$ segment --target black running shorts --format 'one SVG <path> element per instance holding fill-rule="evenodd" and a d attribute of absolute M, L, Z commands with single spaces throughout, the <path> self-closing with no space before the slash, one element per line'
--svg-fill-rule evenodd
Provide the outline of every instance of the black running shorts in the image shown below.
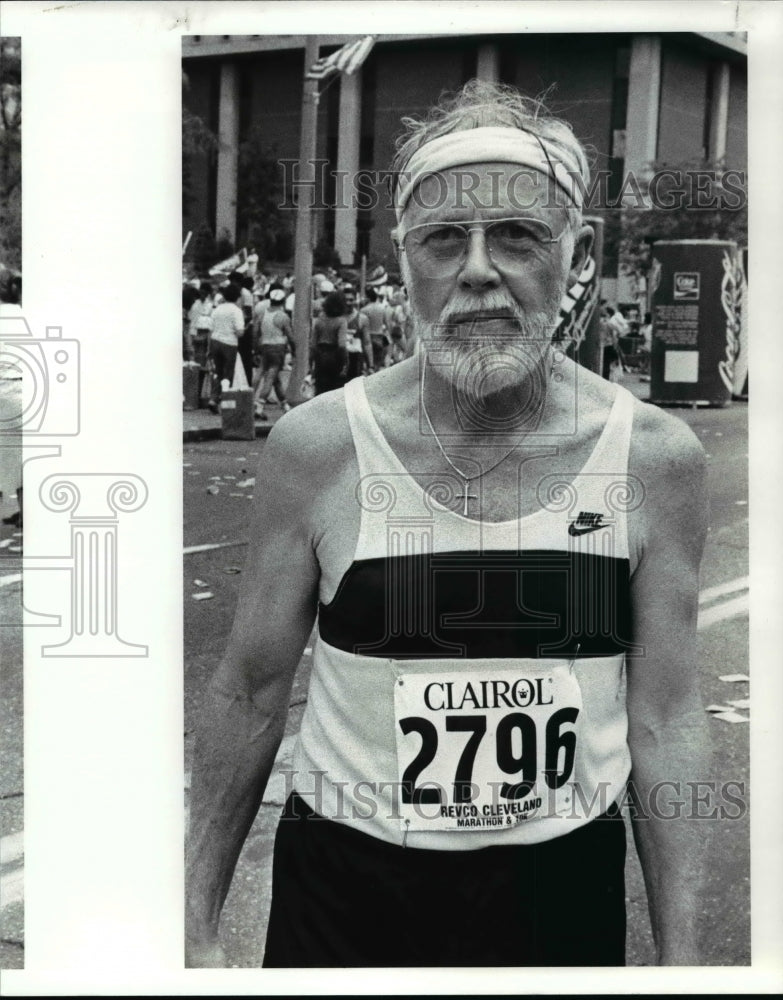
<path fill-rule="evenodd" d="M 624 867 L 626 848 L 625 824 L 617 807 L 570 833 L 536 845 L 491 847 L 472 851 L 446 851 L 405 848 L 379 840 L 356 829 L 318 816 L 295 792 L 285 806 L 275 839 L 271 912 L 266 941 L 265 967 L 621 966 L 625 964 L 625 928 Z"/>

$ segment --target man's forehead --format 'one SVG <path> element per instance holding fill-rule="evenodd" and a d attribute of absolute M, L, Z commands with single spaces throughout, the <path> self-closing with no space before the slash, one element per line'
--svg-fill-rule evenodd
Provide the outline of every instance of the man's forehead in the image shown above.
<path fill-rule="evenodd" d="M 546 175 L 532 168 L 501 162 L 489 161 L 446 168 L 428 175 L 413 189 L 403 215 L 405 227 L 431 221 L 502 217 L 531 214 L 545 218 L 551 217 L 553 210 L 562 216 L 563 210 L 562 198 L 557 198 L 557 188 Z"/>

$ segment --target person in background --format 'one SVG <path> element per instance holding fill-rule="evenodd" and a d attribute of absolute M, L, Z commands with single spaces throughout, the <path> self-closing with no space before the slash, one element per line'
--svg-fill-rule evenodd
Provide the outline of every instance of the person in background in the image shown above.
<path fill-rule="evenodd" d="M 640 333 L 642 340 L 641 350 L 649 355 L 651 351 L 652 335 L 652 327 L 651 314 L 649 311 L 644 314 L 644 321 L 640 329 Z"/>
<path fill-rule="evenodd" d="M 259 323 L 258 354 L 260 362 L 261 376 L 255 398 L 255 417 L 266 421 L 265 406 L 273 389 L 284 413 L 290 409 L 280 377 L 288 348 L 293 346 L 291 321 L 284 310 L 285 291 L 281 288 L 275 288 L 270 291 L 268 308 L 261 314 Z"/>
<path fill-rule="evenodd" d="M 296 295 L 294 278 L 291 276 L 286 276 L 283 282 L 283 286 L 287 293 L 284 306 L 286 312 L 291 319 L 293 317 Z"/>
<path fill-rule="evenodd" d="M 224 301 L 215 308 L 212 314 L 212 330 L 209 351 L 209 355 L 214 365 L 215 375 L 209 407 L 213 412 L 217 412 L 221 393 L 221 382 L 225 379 L 232 383 L 240 338 L 245 331 L 245 323 L 242 311 L 237 304 L 242 290 L 236 285 L 230 282 L 222 291 Z"/>
<path fill-rule="evenodd" d="M 348 330 L 345 299 L 341 292 L 331 291 L 322 301 L 322 313 L 313 322 L 311 338 L 311 356 L 316 396 L 341 387 L 345 384 L 348 368 L 348 354 L 347 350 Z"/>
<path fill-rule="evenodd" d="M 386 309 L 376 288 L 369 286 L 366 291 L 367 303 L 360 311 L 367 317 L 372 354 L 371 369 L 377 371 L 384 367 L 386 354 L 390 341 L 386 320 Z"/>
<path fill-rule="evenodd" d="M 254 302 L 253 293 L 254 279 L 249 275 L 244 275 L 237 273 L 238 280 L 231 278 L 240 288 L 240 299 L 238 303 L 242 311 L 245 324 L 245 333 L 240 337 L 238 350 L 249 386 L 252 385 L 253 375 L 253 348 L 252 323 Z"/>
<path fill-rule="evenodd" d="M 352 285 L 344 284 L 342 290 L 346 303 L 346 316 L 348 327 L 348 339 L 347 343 L 348 359 L 348 366 L 347 381 L 373 370 L 373 353 L 369 330 L 369 321 L 366 315 L 356 307 L 356 292 Z"/>
<path fill-rule="evenodd" d="M 412 324 L 410 310 L 405 293 L 401 286 L 395 284 L 387 309 L 387 323 L 390 339 L 389 360 L 391 364 L 397 363 L 405 358 L 407 341 Z"/>
<path fill-rule="evenodd" d="M 190 344 L 192 348 L 192 360 L 199 364 L 200 368 L 199 377 L 199 395 L 206 375 L 210 333 L 212 328 L 212 321 L 211 316 L 213 308 L 211 289 L 207 281 L 201 281 L 198 293 L 198 297 L 191 306 L 189 314 L 190 336 Z"/>
<path fill-rule="evenodd" d="M 610 305 L 608 308 L 608 322 L 617 335 L 617 337 L 625 337 L 629 335 L 631 331 L 631 327 L 623 314 L 619 308 Z"/>
<path fill-rule="evenodd" d="M 199 290 L 199 282 L 191 280 L 183 284 L 182 293 L 182 357 L 184 361 L 189 361 L 193 360 L 193 346 L 191 340 L 190 311 L 193 304 L 198 298 Z"/>
<path fill-rule="evenodd" d="M 651 314 L 649 311 L 644 314 L 644 321 L 640 329 L 640 333 L 642 340 L 639 348 L 640 360 L 640 381 L 649 382 L 650 362 L 652 339 L 652 327 Z"/>
<path fill-rule="evenodd" d="M 602 372 L 602 377 L 607 380 L 612 380 L 613 369 L 622 364 L 622 353 L 619 342 L 619 337 L 627 335 L 629 328 L 627 323 L 621 313 L 614 307 L 603 302 L 600 326 L 603 349 Z"/>

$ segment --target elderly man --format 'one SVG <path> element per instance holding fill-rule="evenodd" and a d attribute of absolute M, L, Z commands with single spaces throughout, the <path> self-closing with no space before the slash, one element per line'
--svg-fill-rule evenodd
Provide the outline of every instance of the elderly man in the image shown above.
<path fill-rule="evenodd" d="M 396 156 L 396 245 L 421 345 L 419 355 L 291 412 L 272 432 L 263 455 L 244 589 L 226 654 L 209 689 L 193 770 L 188 918 L 191 964 L 219 964 L 218 918 L 239 852 L 256 813 L 284 730 L 293 676 L 318 614 L 308 701 L 295 750 L 292 789 L 277 831 L 265 966 L 624 965 L 624 802 L 630 801 L 660 964 L 695 964 L 702 828 L 677 807 L 687 781 L 705 778 L 708 753 L 696 678 L 697 579 L 705 530 L 705 476 L 703 451 L 683 422 L 635 402 L 628 392 L 573 364 L 554 337 L 560 299 L 580 273 L 592 239 L 580 211 L 589 173 L 584 153 L 569 127 L 514 91 L 475 82 L 410 129 Z"/>

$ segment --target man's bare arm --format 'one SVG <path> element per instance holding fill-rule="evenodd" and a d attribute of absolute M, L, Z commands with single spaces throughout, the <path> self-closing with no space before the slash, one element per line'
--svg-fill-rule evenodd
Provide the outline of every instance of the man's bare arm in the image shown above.
<path fill-rule="evenodd" d="M 644 554 L 631 582 L 635 639 L 644 646 L 644 655 L 630 660 L 628 692 L 629 742 L 632 759 L 632 793 L 636 805 L 633 830 L 646 884 L 658 965 L 699 965 L 696 923 L 706 855 L 704 822 L 691 818 L 691 792 L 688 783 L 710 778 L 710 748 L 705 716 L 698 687 L 697 660 L 697 629 L 699 568 L 707 527 L 706 467 L 703 450 L 687 428 L 671 424 L 661 450 L 669 456 L 645 477 L 646 499 Z"/>
<path fill-rule="evenodd" d="M 317 566 L 311 542 L 307 500 L 313 493 L 305 462 L 300 461 L 301 415 L 294 412 L 274 429 L 267 442 L 256 478 L 254 522 L 240 599 L 226 652 L 205 694 L 195 751 L 190 797 L 191 805 L 187 868 L 187 917 L 188 963 L 191 967 L 221 963 L 217 925 L 241 848 L 256 815 L 284 731 L 293 677 L 314 622 L 317 599 Z"/>

